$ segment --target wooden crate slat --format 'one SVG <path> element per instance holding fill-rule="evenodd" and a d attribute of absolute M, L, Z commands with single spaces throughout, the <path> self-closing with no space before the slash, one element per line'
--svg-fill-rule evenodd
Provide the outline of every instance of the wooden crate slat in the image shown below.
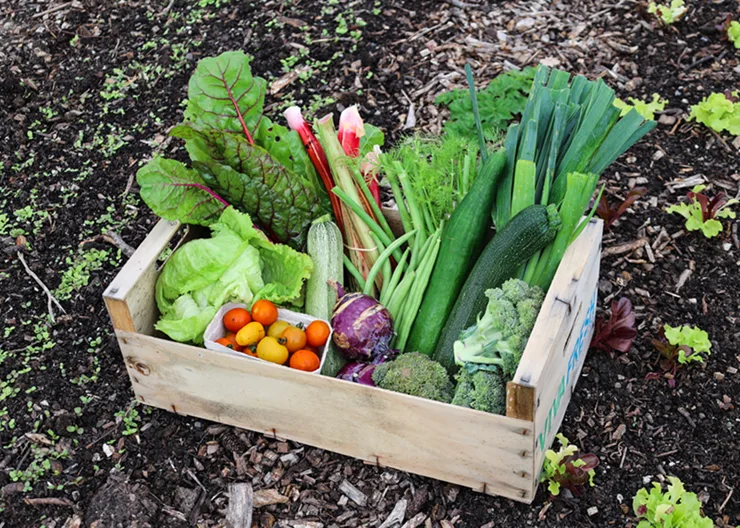
<path fill-rule="evenodd" d="M 118 331 L 118 337 L 135 392 L 140 401 L 175 412 L 238 426 L 294 440 L 386 466 L 466 486 L 477 490 L 526 502 L 531 502 L 534 452 L 533 423 L 471 410 L 249 360 L 156 338 Z"/>
<path fill-rule="evenodd" d="M 158 275 L 156 267 L 157 259 L 181 226 L 179 222 L 166 221 L 162 219 L 156 225 L 129 260 L 125 264 L 105 291 L 103 296 L 115 329 L 146 334 L 153 334 L 153 326 L 158 316 L 154 294 L 154 286 Z"/>

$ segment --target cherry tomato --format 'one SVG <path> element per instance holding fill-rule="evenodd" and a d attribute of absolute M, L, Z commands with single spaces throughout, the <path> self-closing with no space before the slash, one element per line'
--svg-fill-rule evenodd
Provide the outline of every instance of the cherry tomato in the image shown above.
<path fill-rule="evenodd" d="M 258 322 L 254 321 L 249 323 L 245 326 L 237 333 L 236 338 L 237 344 L 241 346 L 247 346 L 256 344 L 265 337 L 265 331 L 263 325 Z"/>
<path fill-rule="evenodd" d="M 275 304 L 267 300 L 259 300 L 252 305 L 252 320 L 259 322 L 264 326 L 268 326 L 274 323 L 278 317 L 278 312 Z"/>
<path fill-rule="evenodd" d="M 277 321 L 270 325 L 267 331 L 268 336 L 276 338 L 280 338 L 284 330 L 291 326 L 289 322 L 283 321 Z"/>
<path fill-rule="evenodd" d="M 235 308 L 226 312 L 223 318 L 224 327 L 229 331 L 235 333 L 248 324 L 252 319 L 248 311 L 243 308 Z"/>
<path fill-rule="evenodd" d="M 305 332 L 294 326 L 289 326 L 283 331 L 279 340 L 281 344 L 285 345 L 289 352 L 295 352 L 305 347 L 307 340 Z"/>
<path fill-rule="evenodd" d="M 316 320 L 311 322 L 306 329 L 307 343 L 312 346 L 317 347 L 321 347 L 326 344 L 330 333 L 330 328 L 324 321 Z"/>
<path fill-rule="evenodd" d="M 309 372 L 316 371 L 320 365 L 320 358 L 313 352 L 306 349 L 302 349 L 296 351 L 290 358 L 289 366 L 292 368 Z"/>
<path fill-rule="evenodd" d="M 272 337 L 266 337 L 261 340 L 257 346 L 257 357 L 264 360 L 278 364 L 284 364 L 287 360 L 289 356 L 289 353 L 287 348 L 278 342 L 278 340 Z"/>
<path fill-rule="evenodd" d="M 230 332 L 225 335 L 225 339 L 228 339 L 233 345 L 233 349 L 237 351 L 242 351 L 243 347 L 238 344 L 236 340 L 236 334 L 232 332 Z"/>
<path fill-rule="evenodd" d="M 236 345 L 229 339 L 225 337 L 218 339 L 215 342 L 227 348 L 234 350 L 236 350 L 238 345 Z M 241 350 L 241 347 L 239 347 L 239 350 Z"/>

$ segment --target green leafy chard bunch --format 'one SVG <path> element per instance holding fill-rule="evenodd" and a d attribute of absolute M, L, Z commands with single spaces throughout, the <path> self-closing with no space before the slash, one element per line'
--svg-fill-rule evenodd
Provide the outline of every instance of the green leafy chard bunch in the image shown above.
<path fill-rule="evenodd" d="M 701 192 L 706 189 L 706 185 L 696 185 L 687 195 L 689 202 L 672 205 L 665 210 L 669 213 L 678 213 L 686 219 L 685 228 L 689 231 L 695 231 L 700 230 L 706 238 L 713 238 L 723 231 L 723 226 L 720 220 L 725 218 L 734 219 L 737 215 L 729 208 L 738 203 L 737 199 L 728 199 L 723 191 L 711 198 Z"/>
<path fill-rule="evenodd" d="M 233 51 L 201 60 L 189 81 L 187 106 L 183 122 L 171 131 L 172 136 L 184 139 L 192 164 L 192 169 L 178 161 L 155 157 L 138 171 L 137 180 L 141 188 L 141 197 L 157 214 L 165 219 L 204 225 L 214 224 L 229 204 L 249 215 L 274 240 L 302 249 L 311 219 L 329 211 L 329 199 L 298 134 L 272 121 L 264 113 L 266 81 L 252 75 L 250 67 L 252 57 L 240 51 Z"/>
<path fill-rule="evenodd" d="M 556 452 L 551 449 L 546 451 L 544 464 L 540 482 L 548 481 L 548 489 L 552 496 L 558 496 L 562 488 L 568 489 L 575 495 L 580 495 L 584 492 L 587 482 L 592 488 L 594 485 L 595 469 L 598 465 L 599 461 L 596 455 L 590 453 L 582 454 L 577 446 L 570 444 L 567 438 L 558 432 L 556 436 L 561 445 L 560 449 Z"/>
<path fill-rule="evenodd" d="M 667 477 L 670 483 L 666 492 L 663 492 L 661 484 L 655 482 L 649 493 L 645 488 L 640 489 L 633 499 L 633 509 L 635 514 L 640 521 L 636 528 L 663 528 L 670 527 L 693 528 L 713 528 L 714 524 L 711 519 L 703 517 L 701 513 L 701 504 L 695 493 L 687 492 L 681 480 L 675 477 Z"/>

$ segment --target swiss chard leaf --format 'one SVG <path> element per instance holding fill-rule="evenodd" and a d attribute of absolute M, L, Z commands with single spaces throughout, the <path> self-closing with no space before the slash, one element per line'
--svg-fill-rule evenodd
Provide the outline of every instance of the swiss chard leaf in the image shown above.
<path fill-rule="evenodd" d="M 195 167 L 201 174 L 205 183 L 236 207 L 250 214 L 274 239 L 285 242 L 296 248 L 302 247 L 311 220 L 314 216 L 318 198 L 309 187 L 304 185 L 263 149 L 250 143 L 242 136 L 212 130 L 199 130 L 191 123 L 174 128 L 171 134 L 186 140 L 186 146 Z"/>
<path fill-rule="evenodd" d="M 188 89 L 188 104 L 185 116 L 186 121 L 196 121 L 215 129 L 243 135 L 252 143 L 252 131 L 257 128 L 262 116 L 266 86 L 264 79 L 252 76 L 250 66 L 252 57 L 240 51 L 233 51 L 202 59 L 190 79 Z"/>
<path fill-rule="evenodd" d="M 137 171 L 137 181 L 141 188 L 140 195 L 159 217 L 169 220 L 178 220 L 185 223 L 205 225 L 209 225 L 217 221 L 221 213 L 229 204 L 208 187 L 206 183 L 197 171 L 188 168 L 179 161 L 156 157 Z"/>
<path fill-rule="evenodd" d="M 602 194 L 595 213 L 604 221 L 606 230 L 610 230 L 612 226 L 626 211 L 630 207 L 641 197 L 647 193 L 647 189 L 638 187 L 629 191 L 623 202 L 612 205 L 605 194 Z"/>

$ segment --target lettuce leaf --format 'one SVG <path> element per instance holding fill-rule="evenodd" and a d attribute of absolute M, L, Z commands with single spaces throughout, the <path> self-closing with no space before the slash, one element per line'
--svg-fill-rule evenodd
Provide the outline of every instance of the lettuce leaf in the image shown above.
<path fill-rule="evenodd" d="M 203 342 L 203 333 L 220 306 L 228 302 L 240 302 L 250 306 L 256 299 L 265 299 L 283 305 L 299 301 L 303 282 L 310 276 L 312 265 L 310 257 L 284 245 L 274 244 L 254 227 L 249 216 L 229 207 L 222 214 L 218 221 L 211 225 L 212 237 L 193 240 L 185 244 L 170 257 L 156 283 L 155 296 L 161 316 L 155 327 L 177 341 Z"/>

